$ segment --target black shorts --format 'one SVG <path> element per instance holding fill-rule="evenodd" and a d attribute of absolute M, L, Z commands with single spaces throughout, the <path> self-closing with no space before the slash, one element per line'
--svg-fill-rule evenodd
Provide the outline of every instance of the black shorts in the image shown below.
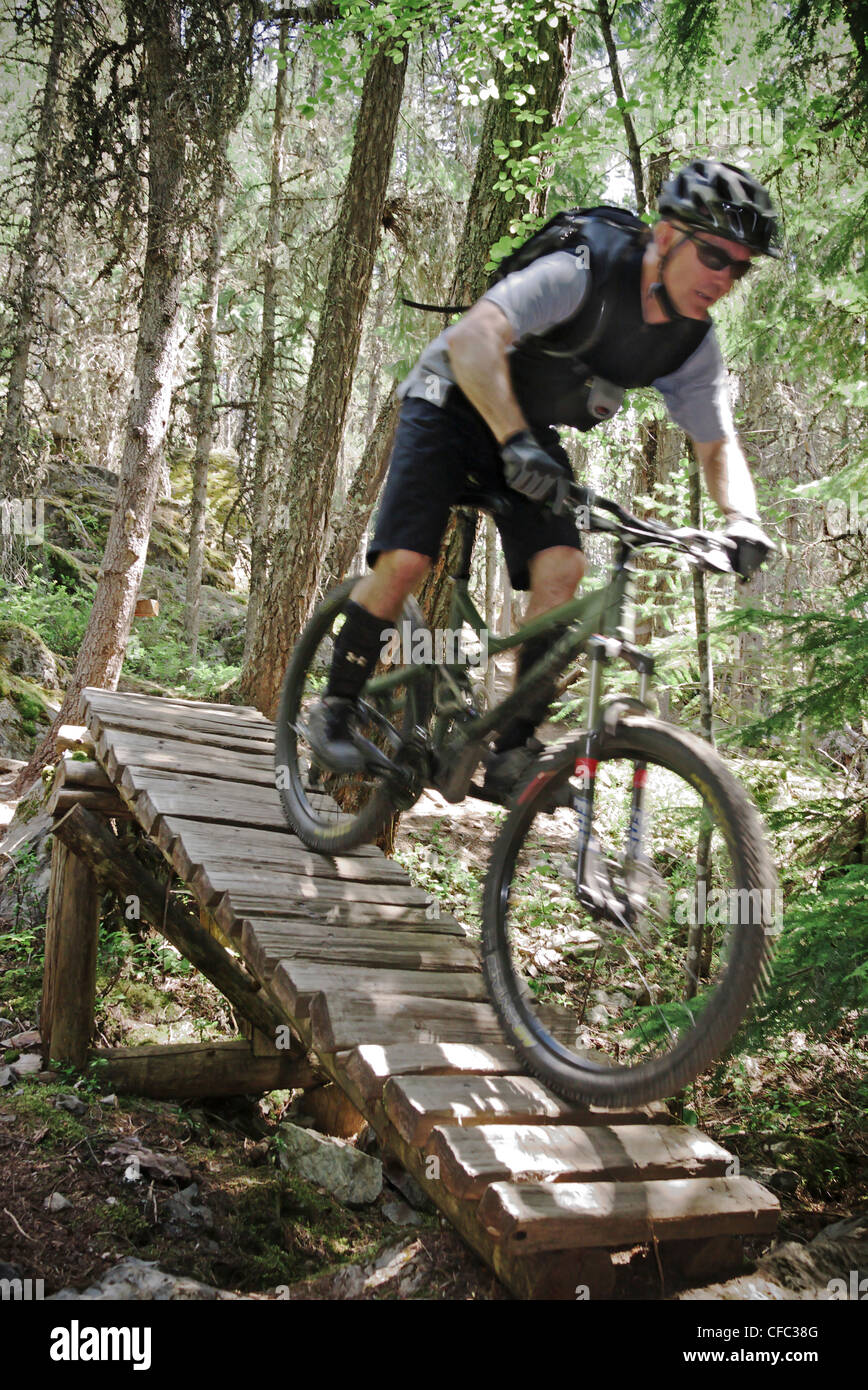
<path fill-rule="evenodd" d="M 411 397 L 403 401 L 387 480 L 377 516 L 375 534 L 366 558 L 371 566 L 381 553 L 403 548 L 436 560 L 452 507 L 471 477 L 485 488 L 503 490 L 512 505 L 508 515 L 496 518 L 512 586 L 520 591 L 530 588 L 529 563 L 534 554 L 557 545 L 582 550 L 581 535 L 571 517 L 554 516 L 540 505 L 507 488 L 497 443 L 489 428 L 458 390 L 453 387 L 444 406 Z M 553 428 L 533 429 L 538 442 L 572 479 L 570 461 Z"/>

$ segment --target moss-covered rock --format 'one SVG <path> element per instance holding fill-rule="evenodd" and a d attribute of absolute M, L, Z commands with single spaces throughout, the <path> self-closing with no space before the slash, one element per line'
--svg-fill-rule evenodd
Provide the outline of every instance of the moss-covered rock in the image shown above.
<path fill-rule="evenodd" d="M 48 690 L 60 690 L 68 679 L 68 672 L 62 659 L 54 655 L 36 631 L 22 623 L 0 620 L 0 668 L 4 668 L 13 676 L 22 677 Z M 19 689 L 13 697 L 23 717 L 33 719 L 39 718 L 44 712 L 44 703 L 35 692 Z M 21 700 L 28 704 L 27 711 L 22 707 Z M 10 693 L 8 685 L 5 693 Z"/>

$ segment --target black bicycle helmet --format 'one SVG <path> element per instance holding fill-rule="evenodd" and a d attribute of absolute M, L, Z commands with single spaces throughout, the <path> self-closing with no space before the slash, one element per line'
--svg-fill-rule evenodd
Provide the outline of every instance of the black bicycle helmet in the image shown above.
<path fill-rule="evenodd" d="M 662 187 L 657 208 L 663 217 L 674 218 L 688 225 L 734 241 L 754 252 L 780 259 L 782 252 L 775 244 L 777 233 L 777 217 L 768 191 L 748 173 L 732 165 L 713 160 L 695 160 L 669 179 Z"/>

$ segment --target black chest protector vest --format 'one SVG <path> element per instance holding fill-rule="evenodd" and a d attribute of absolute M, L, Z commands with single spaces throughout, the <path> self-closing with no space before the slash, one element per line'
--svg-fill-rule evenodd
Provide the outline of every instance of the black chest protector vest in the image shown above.
<path fill-rule="evenodd" d="M 577 314 L 543 335 L 521 338 L 509 355 L 512 386 L 524 414 L 531 425 L 569 425 L 584 432 L 605 421 L 619 410 L 625 389 L 645 386 L 677 369 L 693 354 L 711 327 L 710 321 L 685 320 L 649 325 L 643 319 L 641 301 L 641 266 L 645 244 L 633 230 L 589 219 L 584 240 L 589 262 L 590 290 Z M 580 246 L 570 252 L 579 256 Z"/>

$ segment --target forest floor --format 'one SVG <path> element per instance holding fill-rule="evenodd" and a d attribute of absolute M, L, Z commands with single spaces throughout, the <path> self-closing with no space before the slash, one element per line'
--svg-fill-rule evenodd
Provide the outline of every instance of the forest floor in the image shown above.
<path fill-rule="evenodd" d="M 46 1294 L 68 1286 L 81 1290 L 128 1255 L 157 1263 L 159 1269 L 253 1298 L 487 1300 L 510 1297 L 437 1214 L 411 1208 L 388 1183 L 375 1205 L 353 1210 L 279 1166 L 279 1123 L 303 1115 L 302 1093 L 276 1092 L 259 1099 L 177 1104 L 106 1095 L 100 1077 L 32 1073 L 0 1088 L 0 1165 L 5 1176 L 0 1229 L 0 1258 L 26 1278 L 44 1278 Z M 775 1187 L 783 1205 L 778 1240 L 808 1241 L 827 1225 L 864 1207 L 864 1157 L 858 1138 L 844 1136 L 841 1115 L 856 1103 L 860 1076 L 849 1074 L 846 1048 L 831 1034 L 822 1046 L 834 1062 L 840 1105 L 835 1113 L 818 1047 L 788 1056 L 786 1069 L 772 1055 L 749 1058 L 748 1087 L 738 1091 L 723 1077 L 694 1088 L 689 1100 L 701 1128 L 738 1156 L 744 1170 Z M 106 1043 L 231 1035 L 223 1000 L 205 981 L 173 970 L 172 963 L 145 945 L 126 957 L 104 952 L 100 967 L 99 1032 Z M 432 793 L 402 818 L 396 852 L 414 877 L 475 933 L 481 877 L 503 813 L 472 799 L 454 808 Z M 6 981 L 0 1036 L 10 1039 L 34 1026 L 41 973 L 40 932 L 3 937 L 0 970 Z M 793 1133 L 757 1122 L 757 1103 L 788 1084 L 804 1123 Z M 370 1269 L 394 1257 L 395 1274 L 379 1283 L 348 1282 L 348 1265 Z M 157 1156 L 131 1180 L 130 1147 Z M 35 1045 L 24 1041 L 0 1050 L 0 1067 Z M 631 1296 L 661 1297 L 652 1284 Z M 764 1248 L 758 1243 L 747 1252 L 755 1259 Z"/>

